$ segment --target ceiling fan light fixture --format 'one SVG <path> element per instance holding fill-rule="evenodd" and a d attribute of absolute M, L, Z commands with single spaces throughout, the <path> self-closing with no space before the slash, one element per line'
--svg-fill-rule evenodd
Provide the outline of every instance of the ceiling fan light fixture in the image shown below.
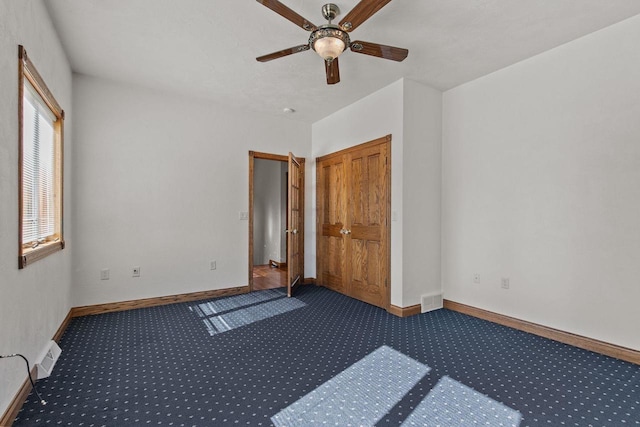
<path fill-rule="evenodd" d="M 336 58 L 349 46 L 350 42 L 349 35 L 337 27 L 332 26 L 330 27 L 324 26 L 314 31 L 310 36 L 309 43 L 313 50 L 317 52 L 320 57 L 329 62 Z"/>
<path fill-rule="evenodd" d="M 306 43 L 255 58 L 260 62 L 264 62 L 312 49 L 323 59 L 327 85 L 333 85 L 340 82 L 340 77 L 338 57 L 348 48 L 353 52 L 366 55 L 401 62 L 408 56 L 408 49 L 357 40 L 352 43 L 349 34 L 392 0 L 359 0 L 356 4 L 337 25 L 331 22 L 341 13 L 339 7 L 333 3 L 327 3 L 322 8 L 322 15 L 328 21 L 326 25 L 316 26 L 278 0 L 256 0 L 261 4 L 300 27 L 311 33 Z"/>

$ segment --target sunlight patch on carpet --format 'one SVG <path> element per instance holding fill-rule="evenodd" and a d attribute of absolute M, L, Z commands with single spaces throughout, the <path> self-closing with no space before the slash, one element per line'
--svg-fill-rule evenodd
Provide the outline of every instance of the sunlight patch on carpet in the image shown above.
<path fill-rule="evenodd" d="M 453 427 L 479 425 L 519 427 L 522 417 L 519 412 L 500 403 L 445 375 L 436 385 L 403 423 L 402 426 L 418 426 L 435 425 L 443 427 Z"/>
<path fill-rule="evenodd" d="M 239 308 L 245 307 L 266 301 L 283 298 L 285 296 L 282 292 L 275 290 L 266 290 L 264 291 L 254 292 L 227 297 L 199 304 L 190 308 L 194 311 L 201 317 L 214 315 Z"/>
<path fill-rule="evenodd" d="M 387 346 L 382 346 L 272 417 L 271 421 L 277 426 L 339 425 L 372 426 L 378 421 L 415 386 L 415 384 L 429 372 L 430 368 Z"/>
<path fill-rule="evenodd" d="M 204 317 L 203 321 L 206 328 L 211 336 L 244 326 L 304 307 L 305 303 L 295 298 L 289 298 L 281 292 L 276 290 L 268 290 L 244 294 L 199 304 L 189 308 L 200 317 Z"/>

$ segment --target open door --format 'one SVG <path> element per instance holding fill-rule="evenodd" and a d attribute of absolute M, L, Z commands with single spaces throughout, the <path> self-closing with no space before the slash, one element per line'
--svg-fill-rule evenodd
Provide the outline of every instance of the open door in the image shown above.
<path fill-rule="evenodd" d="M 303 251 L 304 245 L 304 202 L 303 198 L 304 180 L 304 170 L 301 166 L 301 164 L 292 153 L 288 153 L 288 208 L 287 239 L 288 297 L 292 296 L 294 287 L 302 283 L 304 255 Z"/>

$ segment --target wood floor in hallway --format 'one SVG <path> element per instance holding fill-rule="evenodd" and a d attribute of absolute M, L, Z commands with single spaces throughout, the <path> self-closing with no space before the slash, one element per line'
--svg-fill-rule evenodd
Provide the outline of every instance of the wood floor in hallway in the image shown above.
<path fill-rule="evenodd" d="M 281 268 L 273 267 L 269 265 L 258 265 L 253 267 L 253 290 L 261 290 L 277 288 L 286 286 L 287 274 L 287 268 Z"/>

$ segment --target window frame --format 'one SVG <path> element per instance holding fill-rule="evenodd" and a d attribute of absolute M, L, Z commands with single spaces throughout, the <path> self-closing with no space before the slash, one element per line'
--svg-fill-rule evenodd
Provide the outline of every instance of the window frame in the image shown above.
<path fill-rule="evenodd" d="M 65 114 L 34 65 L 29 58 L 23 46 L 19 44 L 19 80 L 18 84 L 19 148 L 19 187 L 18 191 L 19 203 L 19 224 L 18 231 L 19 257 L 18 268 L 22 269 L 36 261 L 61 250 L 66 246 L 63 236 L 63 194 L 64 122 Z M 24 144 L 23 139 L 24 135 L 24 103 L 25 79 L 30 83 L 56 119 L 53 124 L 54 134 L 54 168 L 53 175 L 54 183 L 53 187 L 54 201 L 54 233 L 34 247 L 30 242 L 23 242 L 24 174 L 23 166 L 24 156 Z"/>

